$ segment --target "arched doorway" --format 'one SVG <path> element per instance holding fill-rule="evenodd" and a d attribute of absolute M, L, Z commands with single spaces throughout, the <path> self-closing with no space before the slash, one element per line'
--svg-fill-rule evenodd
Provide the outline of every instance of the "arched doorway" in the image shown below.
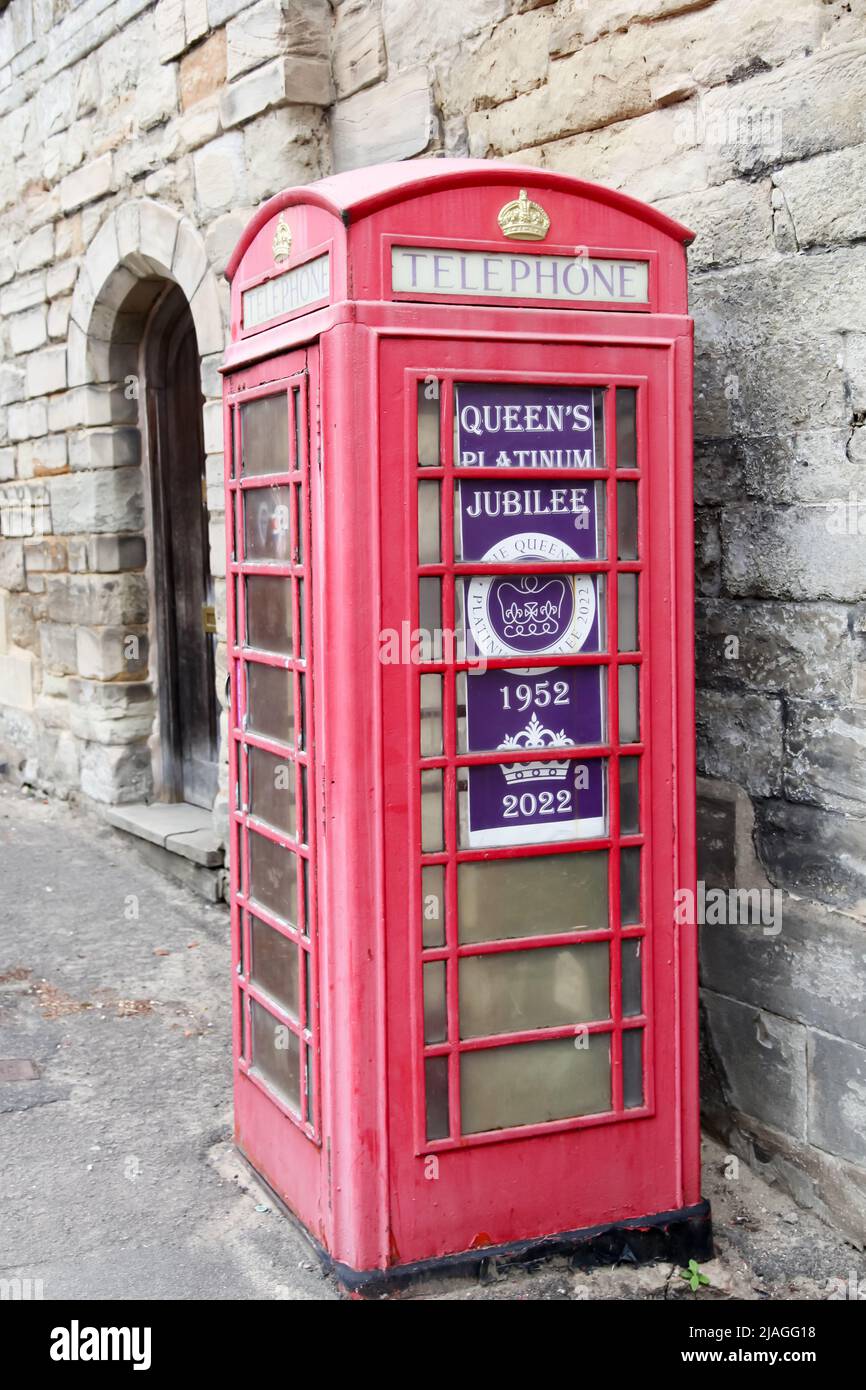
<path fill-rule="evenodd" d="M 195 328 L 187 300 L 179 285 L 168 283 L 156 302 L 147 320 L 142 347 L 142 428 L 149 462 L 154 626 L 159 707 L 159 798 L 164 801 L 183 802 L 211 810 L 218 787 L 218 715 L 215 686 L 216 629 L 213 584 L 210 569 L 200 363 Z"/>

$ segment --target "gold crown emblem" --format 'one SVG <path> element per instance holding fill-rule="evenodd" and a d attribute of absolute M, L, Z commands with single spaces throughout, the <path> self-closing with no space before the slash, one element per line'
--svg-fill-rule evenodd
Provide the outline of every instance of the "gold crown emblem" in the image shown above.
<path fill-rule="evenodd" d="M 282 213 L 280 214 L 272 242 L 273 261 L 281 261 L 289 258 L 292 244 L 292 233 Z"/>
<path fill-rule="evenodd" d="M 543 240 L 550 227 L 550 217 L 539 204 L 529 200 L 525 189 L 521 189 L 518 198 L 505 204 L 498 214 L 498 223 L 505 236 L 515 239 L 526 240 Z"/>

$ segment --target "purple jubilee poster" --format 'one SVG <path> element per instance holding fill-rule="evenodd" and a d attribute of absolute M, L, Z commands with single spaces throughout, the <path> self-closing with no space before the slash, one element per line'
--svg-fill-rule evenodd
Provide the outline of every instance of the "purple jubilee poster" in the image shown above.
<path fill-rule="evenodd" d="M 599 651 L 603 646 L 603 593 L 598 575 L 521 574 L 520 561 L 552 564 L 601 558 L 604 541 L 603 486 L 592 481 L 467 480 L 459 482 L 457 545 L 460 560 L 515 565 L 515 573 L 464 580 L 467 656 L 498 657 Z M 470 847 L 541 843 L 603 835 L 607 826 L 603 760 L 550 758 L 551 750 L 598 743 L 605 737 L 603 671 L 595 667 L 552 666 L 467 673 L 467 751 L 539 749 L 539 760 L 472 767 L 468 771 L 468 837 Z M 596 468 L 592 393 L 591 389 L 473 383 L 457 385 L 455 455 L 461 467 Z"/>

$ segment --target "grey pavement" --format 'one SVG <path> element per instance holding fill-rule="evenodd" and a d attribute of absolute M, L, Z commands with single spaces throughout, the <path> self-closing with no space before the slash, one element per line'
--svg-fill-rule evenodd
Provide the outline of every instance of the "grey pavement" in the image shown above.
<path fill-rule="evenodd" d="M 0 784 L 0 1279 L 41 1280 L 45 1299 L 335 1299 L 341 1296 L 294 1225 L 276 1210 L 232 1149 L 228 917 L 225 907 L 208 904 L 161 876 L 96 816 Z M 788 1300 L 848 1297 L 866 1281 L 866 1259 L 838 1234 L 707 1141 L 704 1188 L 713 1205 L 718 1257 L 704 1268 L 711 1282 L 696 1297 Z M 562 1261 L 528 1273 L 491 1269 L 484 1282 L 432 1281 L 401 1297 L 426 1300 L 591 1300 L 692 1298 L 690 1290 L 671 1265 L 575 1272 Z"/>

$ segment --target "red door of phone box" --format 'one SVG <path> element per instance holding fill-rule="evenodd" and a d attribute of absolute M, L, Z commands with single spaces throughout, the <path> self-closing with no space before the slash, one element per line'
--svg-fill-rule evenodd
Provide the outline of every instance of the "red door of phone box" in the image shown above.
<path fill-rule="evenodd" d="M 235 997 L 236 1143 L 353 1288 L 386 1289 L 443 1259 L 467 1265 L 570 1249 L 586 1258 L 708 1255 L 710 1211 L 700 1197 L 695 934 L 675 913 L 676 894 L 695 890 L 691 418 L 692 324 L 686 313 L 686 229 L 629 197 L 564 176 L 492 162 L 435 160 L 361 170 L 277 195 L 255 214 L 231 260 L 232 340 L 225 362 L 232 903 Z"/>

